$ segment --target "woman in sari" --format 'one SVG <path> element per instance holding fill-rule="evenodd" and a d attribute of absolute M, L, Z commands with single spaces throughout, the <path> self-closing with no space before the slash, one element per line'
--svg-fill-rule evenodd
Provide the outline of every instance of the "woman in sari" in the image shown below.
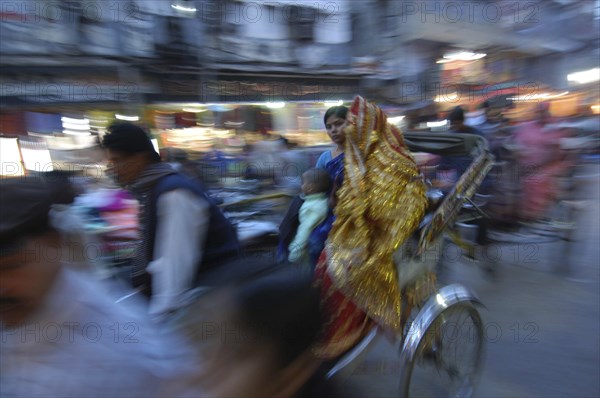
<path fill-rule="evenodd" d="M 402 332 L 402 301 L 397 272 L 392 256 L 398 248 L 418 227 L 426 208 L 425 186 L 421 179 L 414 159 L 404 142 L 401 132 L 394 126 L 388 123 L 386 115 L 377 107 L 360 97 L 356 97 L 346 117 L 343 144 L 343 181 L 336 195 L 335 220 L 317 264 L 315 274 L 316 285 L 320 287 L 325 323 L 318 341 L 313 348 L 313 353 L 323 361 L 338 357 L 357 343 L 374 323 L 388 332 L 400 336 Z M 332 166 L 335 158 L 327 163 Z"/>
<path fill-rule="evenodd" d="M 323 152 L 317 161 L 315 167 L 327 170 L 331 178 L 332 184 L 329 203 L 329 212 L 326 219 L 314 229 L 309 238 L 308 247 L 309 256 L 311 265 L 315 265 L 324 247 L 328 235 L 332 227 L 335 217 L 333 210 L 336 204 L 336 193 L 343 183 L 344 169 L 344 155 L 345 135 L 344 130 L 347 125 L 346 119 L 348 112 L 348 108 L 344 106 L 335 106 L 328 109 L 324 116 L 324 122 L 328 136 L 336 146 L 334 149 Z"/>
<path fill-rule="evenodd" d="M 565 173 L 568 164 L 560 147 L 560 140 L 563 136 L 563 132 L 550 125 L 551 119 L 548 103 L 541 103 L 536 106 L 535 120 L 521 124 L 515 132 L 515 141 L 520 149 L 517 162 L 520 169 L 521 178 L 522 200 L 520 207 L 520 217 L 522 221 L 535 221 L 541 219 L 558 198 L 559 190 L 559 177 Z"/>

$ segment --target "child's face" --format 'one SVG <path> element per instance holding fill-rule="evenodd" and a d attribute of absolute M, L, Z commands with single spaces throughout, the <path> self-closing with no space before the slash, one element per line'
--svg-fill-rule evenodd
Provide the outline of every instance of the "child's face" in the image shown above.
<path fill-rule="evenodd" d="M 315 184 L 311 181 L 310 176 L 304 175 L 302 177 L 302 183 L 301 187 L 302 191 L 305 195 L 316 193 L 317 193 L 316 184 Z"/>
<path fill-rule="evenodd" d="M 303 176 L 302 181 L 301 189 L 304 194 L 310 194 L 312 189 L 310 182 L 308 182 L 306 178 L 305 179 Z"/>

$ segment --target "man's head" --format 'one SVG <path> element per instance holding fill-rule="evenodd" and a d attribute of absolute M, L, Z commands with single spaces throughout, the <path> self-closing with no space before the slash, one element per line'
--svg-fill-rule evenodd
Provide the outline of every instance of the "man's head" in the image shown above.
<path fill-rule="evenodd" d="M 464 127 L 464 119 L 465 121 L 464 113 L 463 109 L 459 106 L 456 106 L 450 113 L 448 117 L 451 127 L 452 130 L 461 131 Z"/>
<path fill-rule="evenodd" d="M 328 172 L 323 169 L 312 168 L 303 173 L 302 178 L 302 192 L 306 194 L 325 193 L 330 191 L 331 185 L 331 179 Z"/>
<path fill-rule="evenodd" d="M 9 327 L 17 326 L 22 323 L 40 307 L 53 284 L 54 278 L 60 267 L 62 252 L 60 237 L 57 231 L 49 224 L 49 213 L 53 203 L 71 203 L 74 197 L 74 193 L 69 184 L 64 181 L 47 181 L 41 178 L 25 177 L 25 178 L 0 179 L 0 322 Z"/>
<path fill-rule="evenodd" d="M 102 145 L 107 150 L 107 154 L 110 164 L 110 172 L 114 174 L 119 184 L 124 185 L 130 185 L 150 163 L 160 162 L 160 156 L 155 150 L 151 140 L 147 133 L 140 127 L 134 124 L 128 123 L 118 123 L 110 126 L 108 130 L 108 134 L 104 137 Z"/>
<path fill-rule="evenodd" d="M 548 102 L 542 102 L 538 104 L 537 104 L 535 108 L 535 118 L 538 123 L 542 125 L 544 125 L 550 122 L 551 115 L 550 112 L 550 106 Z"/>

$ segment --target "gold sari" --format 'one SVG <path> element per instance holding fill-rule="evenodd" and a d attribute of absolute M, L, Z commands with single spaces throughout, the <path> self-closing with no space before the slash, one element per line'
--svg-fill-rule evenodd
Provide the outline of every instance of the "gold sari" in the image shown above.
<path fill-rule="evenodd" d="M 405 144 L 400 130 L 387 122 L 387 118 L 381 109 L 359 96 L 354 100 L 347 117 L 349 124 L 345 131 L 345 175 L 343 184 L 338 193 L 338 201 L 335 211 L 336 218 L 325 247 L 326 257 L 326 270 L 334 288 L 338 290 L 370 318 L 383 327 L 401 334 L 401 298 L 396 267 L 392 258 L 394 251 L 415 231 L 423 217 L 427 206 L 426 190 L 415 161 Z"/>

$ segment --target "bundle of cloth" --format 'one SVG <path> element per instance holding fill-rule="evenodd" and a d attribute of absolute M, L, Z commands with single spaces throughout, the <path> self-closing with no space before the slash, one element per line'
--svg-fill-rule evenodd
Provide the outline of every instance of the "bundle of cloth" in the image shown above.
<path fill-rule="evenodd" d="M 102 189 L 78 197 L 72 205 L 74 213 L 78 215 L 81 222 L 83 231 L 90 236 L 96 236 L 100 239 L 93 239 L 102 245 L 98 251 L 107 265 L 117 265 L 124 262 L 133 257 L 139 240 L 138 203 L 129 193 L 120 189 Z"/>
<path fill-rule="evenodd" d="M 393 260 L 393 254 L 419 226 L 427 207 L 426 188 L 414 158 L 403 140 L 403 135 L 397 127 L 387 122 L 387 117 L 380 108 L 359 96 L 353 101 L 347 117 L 344 169 L 344 180 L 337 194 L 337 204 L 335 208 L 335 220 L 315 272 L 316 283 L 321 289 L 322 307 L 326 320 L 320 338 L 313 351 L 319 357 L 325 359 L 335 358 L 353 346 L 375 324 L 397 335 L 402 334 L 402 299 L 396 266 Z"/>

